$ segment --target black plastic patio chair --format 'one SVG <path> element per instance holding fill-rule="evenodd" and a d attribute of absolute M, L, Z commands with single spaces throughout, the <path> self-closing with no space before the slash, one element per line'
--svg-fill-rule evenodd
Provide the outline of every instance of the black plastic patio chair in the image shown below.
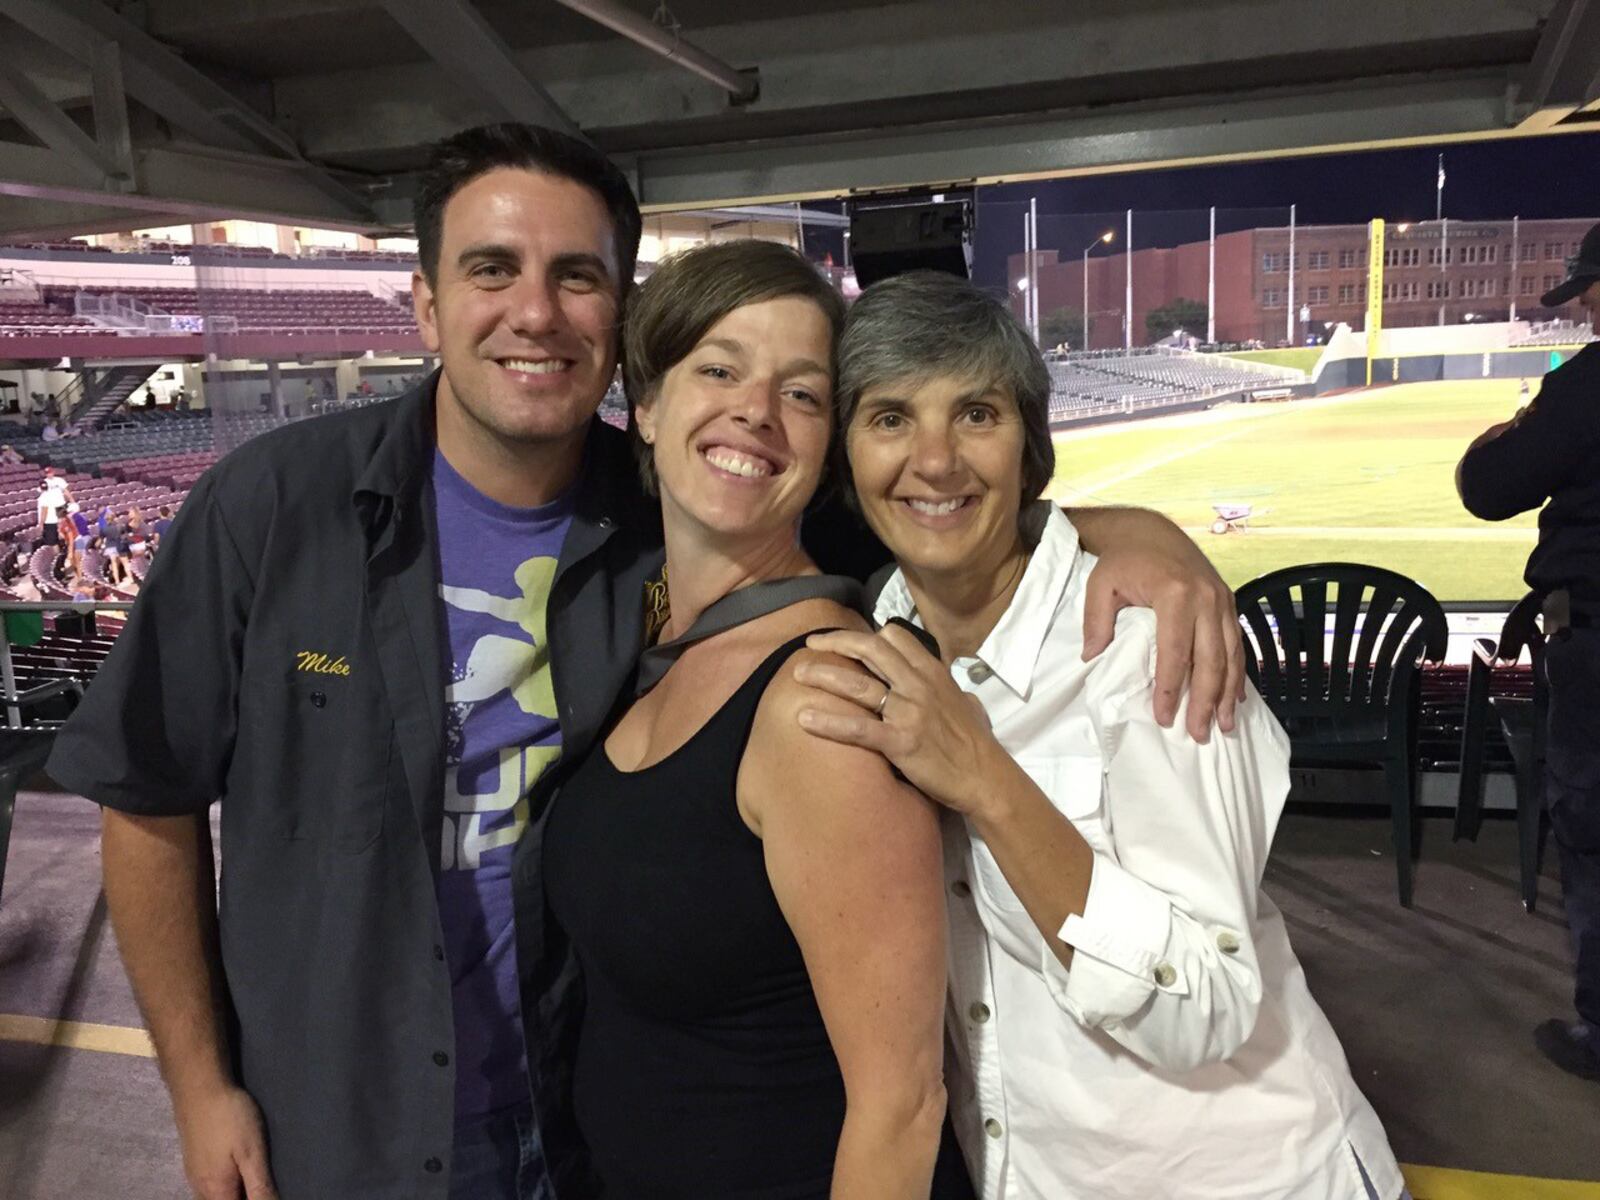
<path fill-rule="evenodd" d="M 64 696 L 69 707 L 74 707 L 83 694 L 83 687 L 78 679 L 53 679 L 10 697 L 0 696 L 0 894 L 3 889 L 17 791 L 24 780 L 43 767 L 61 723 L 58 719 L 46 725 L 26 725 L 13 729 L 4 725 L 7 708 L 15 706 L 21 712 L 33 706 Z"/>
<path fill-rule="evenodd" d="M 1288 567 L 1265 575 L 1237 589 L 1236 600 L 1245 628 L 1246 665 L 1251 678 L 1290 737 L 1293 766 L 1381 769 L 1391 818 L 1400 904 L 1411 907 L 1415 858 L 1419 847 L 1416 753 L 1420 706 L 1420 662 L 1443 660 L 1448 636 L 1446 617 L 1438 601 L 1417 582 L 1383 568 L 1351 563 L 1315 563 Z"/>
<path fill-rule="evenodd" d="M 1458 799 L 1453 838 L 1475 841 L 1481 828 L 1484 784 L 1483 763 L 1489 711 L 1497 718 L 1514 763 L 1521 899 L 1527 912 L 1534 912 L 1548 822 L 1545 811 L 1543 783 L 1548 690 L 1543 661 L 1545 640 L 1540 620 L 1544 594 L 1530 591 L 1508 614 L 1498 639 L 1476 638 L 1469 667 L 1463 726 Z M 1526 648 L 1531 661 L 1532 697 L 1490 696 L 1494 667 L 1517 662 Z"/>

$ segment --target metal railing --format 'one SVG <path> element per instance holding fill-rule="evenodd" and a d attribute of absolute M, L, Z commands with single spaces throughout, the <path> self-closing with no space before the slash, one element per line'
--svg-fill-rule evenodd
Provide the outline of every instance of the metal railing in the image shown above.
<path fill-rule="evenodd" d="M 0 636 L 0 703 L 5 709 L 5 728 L 18 729 L 22 728 L 21 707 L 23 702 L 45 698 L 47 694 L 66 690 L 72 680 L 58 680 L 39 685 L 24 692 L 18 692 L 11 643 L 8 636 Z M 132 601 L 32 601 L 0 599 L 0 620 L 9 612 L 67 613 L 81 615 L 116 612 L 127 613 L 133 609 Z M 86 686 L 87 680 L 81 680 L 78 684 Z"/>

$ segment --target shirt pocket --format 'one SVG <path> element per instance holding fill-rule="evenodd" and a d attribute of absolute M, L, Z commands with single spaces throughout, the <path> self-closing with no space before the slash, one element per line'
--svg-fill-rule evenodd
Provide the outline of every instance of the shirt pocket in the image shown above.
<path fill-rule="evenodd" d="M 277 687 L 277 693 L 268 704 L 284 733 L 274 761 L 261 764 L 275 780 L 269 797 L 274 824 L 281 836 L 292 841 L 314 841 L 346 853 L 360 853 L 375 843 L 381 835 L 398 756 L 392 723 L 371 720 L 386 709 L 375 702 L 371 681 L 332 674 L 326 676 L 290 669 Z"/>
<path fill-rule="evenodd" d="M 1104 763 L 1098 755 L 1019 756 L 1018 763 L 1059 812 L 1065 816 L 1096 853 L 1110 854 L 1111 846 L 1108 816 L 1104 802 Z M 977 882 L 984 899 L 997 910 L 1013 913 L 1025 912 L 1024 908 L 987 845 L 974 831 L 971 840 Z"/>

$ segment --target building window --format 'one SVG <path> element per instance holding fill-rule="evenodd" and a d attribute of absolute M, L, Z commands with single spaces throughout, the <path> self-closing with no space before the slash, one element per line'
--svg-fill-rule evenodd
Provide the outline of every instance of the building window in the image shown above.
<path fill-rule="evenodd" d="M 1267 273 L 1276 273 L 1281 272 L 1285 269 L 1286 257 L 1284 253 L 1269 252 L 1262 255 L 1262 272 Z"/>
<path fill-rule="evenodd" d="M 1308 254 L 1307 265 L 1308 270 L 1326 270 L 1329 265 L 1329 253 L 1325 251 L 1313 251 Z"/>
<path fill-rule="evenodd" d="M 1263 293 L 1263 306 L 1270 308 L 1284 306 L 1284 293 L 1278 288 L 1266 288 Z"/>
<path fill-rule="evenodd" d="M 1389 301 L 1417 301 L 1420 297 L 1420 286 L 1415 280 L 1404 282 L 1385 282 L 1384 287 L 1384 300 Z"/>
<path fill-rule="evenodd" d="M 1436 246 L 1430 248 L 1428 258 L 1429 266 L 1439 266 L 1441 258 L 1441 248 Z M 1454 258 L 1455 252 L 1453 248 L 1442 248 L 1444 265 L 1449 265 Z"/>
<path fill-rule="evenodd" d="M 1329 288 L 1325 286 L 1312 286 L 1307 289 L 1306 302 L 1313 304 L 1327 304 L 1329 296 Z"/>
<path fill-rule="evenodd" d="M 1352 248 L 1346 248 L 1339 251 L 1338 265 L 1340 269 L 1352 269 L 1361 266 L 1365 255 L 1364 251 Z"/>
<path fill-rule="evenodd" d="M 1524 276 L 1519 281 L 1519 290 L 1521 295 L 1526 296 L 1533 295 L 1536 289 L 1536 280 L 1530 276 Z"/>
<path fill-rule="evenodd" d="M 1463 298 L 1483 298 L 1496 296 L 1496 280 L 1483 278 L 1461 280 L 1459 294 Z"/>
<path fill-rule="evenodd" d="M 1561 277 L 1553 275 L 1546 275 L 1543 280 L 1544 285 L 1543 290 L 1548 291 L 1556 287 L 1561 281 Z"/>
<path fill-rule="evenodd" d="M 1349 284 L 1341 284 L 1339 288 L 1339 300 L 1340 304 L 1365 303 L 1366 297 L 1366 290 L 1365 285 Z"/>
<path fill-rule="evenodd" d="M 1546 242 L 1544 249 L 1544 257 L 1546 261 L 1560 261 L 1564 258 L 1563 243 L 1557 242 Z"/>
<path fill-rule="evenodd" d="M 1385 249 L 1385 266 L 1390 267 L 1414 267 L 1419 265 L 1421 260 L 1420 249 L 1415 247 Z"/>
<path fill-rule="evenodd" d="M 1448 299 L 1449 291 L 1448 281 L 1432 280 L 1427 283 L 1426 292 L 1428 300 Z"/>
<path fill-rule="evenodd" d="M 1497 261 L 1497 247 L 1493 245 L 1469 245 L 1462 248 L 1461 262 L 1466 265 L 1482 265 L 1491 264 Z"/>
<path fill-rule="evenodd" d="M 1537 244 L 1532 242 L 1520 246 L 1520 259 L 1524 262 L 1529 262 L 1536 261 L 1538 248 Z"/>

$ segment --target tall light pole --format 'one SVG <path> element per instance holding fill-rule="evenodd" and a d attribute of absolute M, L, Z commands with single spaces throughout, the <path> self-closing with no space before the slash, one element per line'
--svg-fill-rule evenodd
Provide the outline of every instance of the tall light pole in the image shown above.
<path fill-rule="evenodd" d="M 1440 281 L 1441 301 L 1438 314 L 1438 325 L 1443 326 L 1446 321 L 1446 308 L 1449 295 L 1448 250 L 1448 222 L 1442 215 L 1442 201 L 1446 178 L 1443 152 L 1438 155 L 1438 166 L 1436 180 L 1436 219 L 1440 224 Z"/>
<path fill-rule="evenodd" d="M 1109 244 L 1114 241 L 1115 230 L 1106 230 L 1084 248 L 1082 255 L 1082 274 L 1083 294 L 1081 350 L 1089 350 L 1090 334 L 1090 326 L 1087 265 L 1089 251 L 1101 244 Z"/>
<path fill-rule="evenodd" d="M 1124 325 L 1124 349 L 1131 352 L 1133 333 L 1133 299 L 1132 250 L 1132 208 L 1126 209 L 1125 259 L 1125 302 Z"/>

